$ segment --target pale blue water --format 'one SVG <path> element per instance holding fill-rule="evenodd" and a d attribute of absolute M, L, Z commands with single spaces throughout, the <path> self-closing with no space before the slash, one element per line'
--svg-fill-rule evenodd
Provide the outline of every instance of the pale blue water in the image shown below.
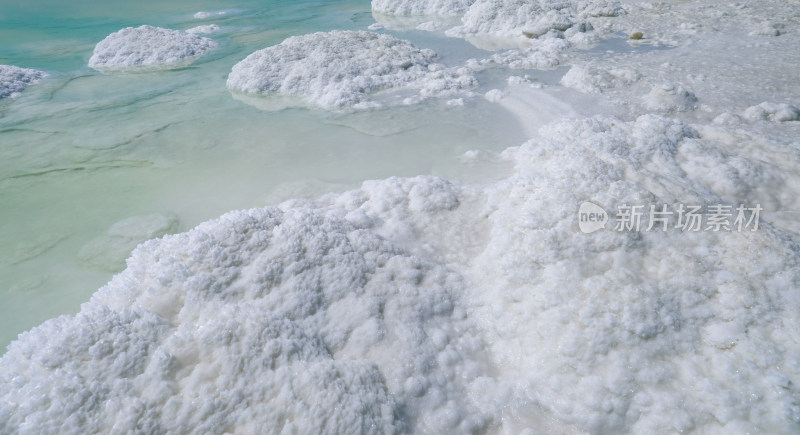
<path fill-rule="evenodd" d="M 81 260 L 78 255 L 86 244 L 106 233 L 112 224 L 128 217 L 157 213 L 177 215 L 181 231 L 233 209 L 268 205 L 293 196 L 309 196 L 354 187 L 364 180 L 399 175 L 436 174 L 459 180 L 465 170 L 458 157 L 469 149 L 501 149 L 523 142 L 523 130 L 496 105 L 477 99 L 460 108 L 446 107 L 443 101 L 431 101 L 421 105 L 347 115 L 304 109 L 264 112 L 235 100 L 224 87 L 229 68 L 251 52 L 280 42 L 288 36 L 334 29 L 364 29 L 373 22 L 368 1 L 91 1 L 75 2 L 35 0 L 23 2 L 0 0 L 0 63 L 47 70 L 53 77 L 25 91 L 19 99 L 0 101 L 0 345 L 2 349 L 21 332 L 55 315 L 76 312 L 85 300 L 123 266 L 100 268 Z M 149 74 L 111 76 L 99 74 L 86 66 L 95 44 L 119 28 L 147 24 L 182 30 L 211 22 L 222 26 L 222 31 L 211 35 L 221 47 L 187 69 Z M 457 63 L 478 52 L 462 41 L 410 31 L 402 36 L 444 52 L 442 63 Z M 195 20 L 196 11 L 236 10 L 227 16 Z"/>

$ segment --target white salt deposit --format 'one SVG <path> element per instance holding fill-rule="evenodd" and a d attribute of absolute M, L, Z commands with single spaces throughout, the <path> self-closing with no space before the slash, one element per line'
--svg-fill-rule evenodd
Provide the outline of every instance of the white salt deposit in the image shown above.
<path fill-rule="evenodd" d="M 625 68 L 615 68 L 607 69 L 593 65 L 574 65 L 570 69 L 562 78 L 560 83 L 565 86 L 589 93 L 599 93 L 605 90 L 629 85 L 639 80 L 642 76 L 635 71 Z"/>
<path fill-rule="evenodd" d="M 766 22 L 760 24 L 757 28 L 749 33 L 749 35 L 754 36 L 777 36 L 781 35 L 781 31 L 784 27 L 782 24 L 770 22 Z"/>
<path fill-rule="evenodd" d="M 16 97 L 29 86 L 38 82 L 47 77 L 47 74 L 38 70 L 7 65 L 0 65 L 0 99 L 7 98 Z"/>
<path fill-rule="evenodd" d="M 325 108 L 364 107 L 376 105 L 369 97 L 378 91 L 407 89 L 415 91 L 422 97 L 462 94 L 476 85 L 476 81 L 467 68 L 449 69 L 435 62 L 436 53 L 428 49 L 420 49 L 409 42 L 387 35 L 361 31 L 332 31 L 288 38 L 280 44 L 255 52 L 234 66 L 228 78 L 227 85 L 232 91 L 260 95 L 280 95 L 300 98 L 307 103 Z"/>
<path fill-rule="evenodd" d="M 662 204 L 748 200 L 748 189 L 780 189 L 781 181 L 741 176 L 742 167 L 767 175 L 775 172 L 761 162 L 720 155 L 720 143 L 677 121 L 647 114 L 632 122 L 602 117 L 556 124 L 541 131 L 541 138 L 502 153 L 516 167 L 510 177 L 491 184 L 458 186 L 433 176 L 365 182 L 361 189 L 314 200 L 291 200 L 278 207 L 231 213 L 185 233 L 147 242 L 135 251 L 125 270 L 84 304 L 79 315 L 56 318 L 20 336 L 0 362 L 0 412 L 8 431 L 85 432 L 149 428 L 155 431 L 257 433 L 288 427 L 301 433 L 326 431 L 334 433 L 411 431 L 422 433 L 516 432 L 527 430 L 657 433 L 692 431 L 792 433 L 800 429 L 800 369 L 795 351 L 800 335 L 800 298 L 785 290 L 800 283 L 800 246 L 767 222 L 756 232 L 597 232 L 590 235 L 577 232 L 576 205 L 589 198 L 611 211 L 623 203 Z M 695 162 L 713 162 L 714 173 Z"/>
<path fill-rule="evenodd" d="M 95 47 L 94 52 L 89 61 L 89 66 L 97 70 L 105 72 L 154 70 L 176 68 L 186 66 L 218 45 L 211 39 L 184 32 L 144 25 L 136 28 L 129 27 L 109 35 Z"/>
<path fill-rule="evenodd" d="M 381 14 L 392 15 L 407 15 L 405 16 L 420 15 L 459 16 L 465 12 L 476 0 L 372 0 L 371 6 L 373 11 Z"/>
<path fill-rule="evenodd" d="M 193 34 L 207 34 L 216 32 L 220 30 L 219 26 L 215 24 L 210 24 L 208 25 L 202 25 L 190 28 L 186 30 L 186 33 Z"/>
<path fill-rule="evenodd" d="M 774 103 L 764 102 L 748 108 L 742 113 L 744 117 L 752 121 L 756 121 L 765 120 L 777 122 L 797 121 L 800 120 L 800 110 L 796 106 L 784 103 Z"/>
<path fill-rule="evenodd" d="M 492 102 L 498 102 L 504 98 L 505 94 L 502 90 L 498 89 L 492 89 L 485 93 L 484 97 L 489 101 Z"/>
<path fill-rule="evenodd" d="M 196 12 L 193 16 L 193 18 L 202 20 L 203 19 L 222 17 L 240 12 L 240 10 L 234 9 L 225 9 L 227 10 L 206 11 L 202 11 Z"/>
<path fill-rule="evenodd" d="M 513 49 L 501 51 L 483 59 L 471 59 L 466 62 L 467 66 L 475 71 L 480 71 L 489 68 L 493 68 L 502 66 L 514 69 L 551 69 L 560 65 L 566 57 L 567 51 L 573 46 L 568 41 L 558 38 L 549 38 L 538 40 L 533 46 L 523 49 Z"/>
<path fill-rule="evenodd" d="M 79 315 L 57 318 L 26 334 L 3 357 L 0 411 L 8 431 L 49 430 L 53 432 L 127 430 L 145 427 L 158 432 L 268 433 L 286 425 L 298 433 L 394 432 L 413 425 L 438 430 L 470 430 L 484 423 L 464 400 L 464 390 L 448 380 L 475 377 L 483 365 L 469 356 L 481 348 L 458 305 L 458 293 L 463 285 L 458 275 L 435 263 L 410 255 L 367 229 L 373 222 L 363 214 L 352 213 L 354 224 L 331 213 L 299 209 L 267 209 L 231 213 L 183 234 L 149 242 L 136 250 L 126 270 L 96 294 Z M 412 198 L 412 206 L 428 212 L 455 207 L 445 191 L 427 199 L 424 192 Z M 49 401 L 49 407 L 18 403 L 14 396 Z M 435 181 L 429 188 L 440 190 L 447 186 Z"/>
<path fill-rule="evenodd" d="M 679 85 L 671 84 L 655 85 L 648 94 L 643 97 L 644 106 L 649 110 L 664 112 L 684 111 L 693 110 L 697 105 L 697 98 L 692 92 Z"/>
<path fill-rule="evenodd" d="M 624 13 L 618 1 L 555 1 L 538 0 L 534 1 L 522 0 L 477 0 L 462 17 L 462 25 L 448 32 L 454 36 L 491 37 L 514 41 L 518 44 L 527 38 L 554 37 L 563 37 L 564 32 L 571 30 L 570 36 L 592 30 L 586 18 L 600 16 L 615 16 Z M 583 40 L 582 45 L 589 42 Z"/>

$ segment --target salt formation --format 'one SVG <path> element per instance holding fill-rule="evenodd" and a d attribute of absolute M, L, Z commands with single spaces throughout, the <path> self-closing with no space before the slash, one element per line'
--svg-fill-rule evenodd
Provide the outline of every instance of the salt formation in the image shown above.
<path fill-rule="evenodd" d="M 564 31 L 575 25 L 575 17 L 570 2 L 556 2 L 517 0 L 477 0 L 463 18 L 463 26 L 458 30 L 465 34 L 493 35 L 507 37 L 519 37 L 526 36 L 530 38 L 535 38 L 546 34 L 551 31 Z"/>
<path fill-rule="evenodd" d="M 760 160 L 724 154 L 725 145 L 678 121 L 648 114 L 632 122 L 604 117 L 558 123 L 542 130 L 541 137 L 500 155 L 516 165 L 512 176 L 491 184 L 458 186 L 433 176 L 365 182 L 360 189 L 315 200 L 290 200 L 279 207 L 228 213 L 189 232 L 147 242 L 135 250 L 127 269 L 94 295 L 78 315 L 56 318 L 20 336 L 0 362 L 0 413 L 8 431 L 44 430 L 49 432 L 131 430 L 261 433 L 286 428 L 300 432 L 405 431 L 424 433 L 517 432 L 523 430 L 658 433 L 691 431 L 792 433 L 800 429 L 800 372 L 795 351 L 800 335 L 800 300 L 787 290 L 800 284 L 800 247 L 778 228 L 763 221 L 758 231 L 615 231 L 610 228 L 586 235 L 577 230 L 576 210 L 581 201 L 592 200 L 610 212 L 624 204 L 741 203 L 772 194 L 776 201 L 793 201 L 781 171 Z"/>
<path fill-rule="evenodd" d="M 561 63 L 561 53 L 568 48 L 588 49 L 598 44 L 602 39 L 594 30 L 591 20 L 597 17 L 606 17 L 624 14 L 625 10 L 615 1 L 561 1 L 557 2 L 517 0 L 477 0 L 463 16 L 461 24 L 446 31 L 447 35 L 466 38 L 471 43 L 481 48 L 494 50 L 508 48 L 514 49 L 506 54 L 506 59 L 492 59 L 492 63 L 509 65 L 513 68 L 551 68 Z"/>
<path fill-rule="evenodd" d="M 225 9 L 227 10 L 207 11 L 202 11 L 196 12 L 193 16 L 193 18 L 201 20 L 211 18 L 221 17 L 239 12 L 241 10 L 233 9 Z"/>
<path fill-rule="evenodd" d="M 564 39 L 554 38 L 547 39 L 539 40 L 536 44 L 530 47 L 522 49 L 513 49 L 501 51 L 483 59 L 471 59 L 467 61 L 467 66 L 474 71 L 480 71 L 490 68 L 495 68 L 500 66 L 515 69 L 551 69 L 560 65 L 566 57 L 568 51 L 573 45 Z"/>
<path fill-rule="evenodd" d="M 593 200 L 612 214 L 623 204 L 655 205 L 682 203 L 750 203 L 757 198 L 786 195 L 783 171 L 754 159 L 725 153 L 726 146 L 679 122 L 648 115 L 626 124 L 609 117 L 557 124 L 542 131 L 545 141 L 533 141 L 506 154 L 517 163 L 517 175 L 489 189 L 485 212 L 475 211 L 473 216 L 487 216 L 488 242 L 466 269 L 473 283 L 469 297 L 479 308 L 471 312 L 477 319 L 492 319 L 484 336 L 490 345 L 491 360 L 503 378 L 522 388 L 506 403 L 528 402 L 531 408 L 518 410 L 520 419 L 532 413 L 538 404 L 584 431 L 596 433 L 667 433 L 689 431 L 731 433 L 792 433 L 800 429 L 800 367 L 796 362 L 800 324 L 795 314 L 800 303 L 795 291 L 800 283 L 800 247 L 780 230 L 767 226 L 758 231 L 689 233 L 678 230 L 622 233 L 604 230 L 587 236 L 577 231 L 575 212 L 580 201 Z M 504 382 L 491 379 L 476 383 L 475 394 L 483 394 Z M 449 226 L 468 228 L 481 223 L 470 221 Z"/>
<path fill-rule="evenodd" d="M 279 428 L 304 433 L 392 432 L 406 430 L 409 424 L 435 431 L 472 430 L 485 424 L 464 400 L 460 385 L 448 380 L 474 377 L 483 367 L 469 357 L 480 348 L 480 341 L 470 332 L 457 295 L 463 286 L 458 275 L 438 264 L 407 253 L 368 230 L 369 218 L 356 224 L 328 213 L 311 210 L 271 208 L 230 213 L 186 233 L 148 242 L 135 251 L 127 269 L 85 303 L 80 314 L 53 319 L 14 342 L 1 361 L 0 415 L 7 431 L 77 432 L 144 429 L 160 432 L 273 433 Z M 421 193 L 411 203 L 423 213 L 458 206 L 438 191 L 430 198 Z M 39 407 L 38 400 L 46 400 L 51 406 Z M 24 396 L 35 402 L 18 402 Z"/>
<path fill-rule="evenodd" d="M 234 66 L 227 82 L 228 89 L 248 94 L 265 95 L 274 94 L 298 98 L 307 103 L 327 108 L 338 108 L 350 106 L 363 107 L 377 104 L 369 100 L 369 95 L 384 90 L 411 89 L 417 91 L 421 97 L 449 95 L 461 93 L 475 86 L 477 82 L 467 69 L 448 69 L 436 63 L 436 53 L 428 49 L 420 49 L 409 42 L 386 35 L 360 31 L 332 31 L 288 38 L 280 44 L 255 52 Z"/>
<path fill-rule="evenodd" d="M 783 25 L 778 23 L 766 22 L 767 23 L 762 23 L 754 30 L 749 33 L 750 36 L 781 36 L 781 31 L 784 27 Z"/>
<path fill-rule="evenodd" d="M 38 82 L 47 76 L 47 74 L 39 70 L 24 68 L 8 65 L 0 65 L 0 99 L 13 97 L 17 96 L 29 86 Z"/>
<path fill-rule="evenodd" d="M 492 102 L 498 102 L 503 99 L 504 95 L 505 96 L 503 91 L 499 89 L 492 89 L 485 93 L 484 97 L 489 101 Z"/>
<path fill-rule="evenodd" d="M 642 76 L 638 72 L 625 68 L 615 68 L 607 69 L 590 64 L 588 65 L 574 65 L 570 69 L 562 78 L 560 82 L 564 86 L 572 88 L 588 93 L 600 93 L 605 90 L 629 85 L 639 80 Z"/>
<path fill-rule="evenodd" d="M 643 97 L 644 108 L 654 111 L 669 112 L 693 110 L 696 106 L 697 98 L 692 92 L 679 85 L 671 84 L 655 85 L 648 94 Z"/>
<path fill-rule="evenodd" d="M 541 0 L 537 1 L 515 0 L 477 0 L 463 16 L 462 25 L 448 32 L 454 36 L 489 37 L 521 42 L 526 38 L 533 39 L 544 37 L 569 37 L 581 45 L 588 45 L 591 41 L 583 33 L 593 30 L 586 18 L 598 16 L 615 16 L 625 13 L 617 1 L 596 1 L 562 1 L 556 2 Z"/>
<path fill-rule="evenodd" d="M 748 119 L 754 121 L 765 120 L 777 122 L 796 121 L 800 120 L 800 110 L 795 106 L 784 103 L 776 104 L 774 103 L 764 102 L 762 103 L 748 108 L 744 111 L 743 116 Z"/>
<path fill-rule="evenodd" d="M 202 25 L 190 28 L 186 30 L 186 33 L 193 34 L 207 34 L 216 32 L 220 30 L 219 26 L 215 24 L 210 24 L 208 25 Z"/>
<path fill-rule="evenodd" d="M 800 279 L 800 247 L 779 230 L 768 225 L 755 232 L 608 231 L 585 235 L 577 230 L 576 206 L 588 198 L 612 213 L 622 204 L 732 203 L 789 196 L 781 170 L 758 160 L 724 154 L 725 144 L 708 139 L 686 124 L 649 114 L 629 123 L 604 117 L 556 124 L 541 131 L 543 138 L 502 153 L 517 165 L 514 176 L 489 186 L 454 188 L 419 180 L 367 182 L 361 190 L 320 200 L 323 205 L 346 209 L 341 214 L 370 223 L 386 239 L 400 240 L 460 271 L 465 276 L 469 318 L 478 322 L 489 349 L 489 363 L 497 375 L 483 376 L 469 383 L 470 397 L 503 431 L 542 430 L 556 418 L 565 424 L 551 429 L 554 434 L 576 430 L 597 433 L 665 433 L 691 431 L 792 433 L 800 428 L 800 368 L 796 363 L 799 301 L 792 291 Z M 418 212 L 414 199 L 421 194 L 458 207 L 440 209 L 432 216 Z"/>
<path fill-rule="evenodd" d="M 406 16 L 421 15 L 460 16 L 466 11 L 475 0 L 399 0 L 372 0 L 371 6 L 373 11 L 381 14 Z"/>
<path fill-rule="evenodd" d="M 156 70 L 177 68 L 186 66 L 218 45 L 211 39 L 184 32 L 144 25 L 137 28 L 129 27 L 109 35 L 95 47 L 94 52 L 89 61 L 89 66 L 97 70 L 106 72 Z"/>

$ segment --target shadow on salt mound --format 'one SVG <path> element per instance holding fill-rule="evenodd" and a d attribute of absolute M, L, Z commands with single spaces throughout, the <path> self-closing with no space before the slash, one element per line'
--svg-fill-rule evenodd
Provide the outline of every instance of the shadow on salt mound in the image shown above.
<path fill-rule="evenodd" d="M 217 43 L 211 39 L 180 31 L 143 25 L 137 28 L 129 27 L 109 35 L 95 47 L 94 52 L 89 61 L 89 67 L 104 73 L 135 73 L 174 69 L 186 67 L 215 47 Z"/>
<path fill-rule="evenodd" d="M 406 91 L 415 93 L 413 101 L 430 97 L 463 94 L 478 84 L 468 69 L 447 68 L 435 62 L 437 55 L 433 50 L 418 48 L 409 42 L 392 36 L 363 31 L 331 31 L 291 37 L 278 44 L 253 53 L 233 67 L 227 82 L 228 89 L 235 92 L 254 95 L 290 97 L 273 103 L 247 99 L 242 100 L 261 108 L 287 107 L 295 97 L 303 103 L 293 105 L 308 105 L 331 109 L 353 108 L 358 109 L 375 107 L 379 104 L 368 97 L 381 91 Z"/>
<path fill-rule="evenodd" d="M 47 77 L 47 73 L 38 70 L 8 65 L 0 65 L 0 99 L 16 97 L 29 86 L 37 83 Z"/>

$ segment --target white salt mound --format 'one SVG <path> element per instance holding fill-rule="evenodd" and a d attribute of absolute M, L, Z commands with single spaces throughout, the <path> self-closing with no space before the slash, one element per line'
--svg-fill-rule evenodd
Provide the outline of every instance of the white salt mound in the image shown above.
<path fill-rule="evenodd" d="M 393 89 L 414 89 L 421 97 L 452 95 L 468 90 L 476 85 L 475 79 L 467 69 L 448 69 L 436 63 L 436 53 L 428 49 L 419 49 L 410 42 L 386 35 L 362 31 L 334 31 L 291 37 L 279 44 L 253 53 L 234 66 L 228 78 L 227 85 L 230 90 L 249 94 L 274 95 L 298 97 L 306 103 L 326 108 L 335 108 L 351 106 L 359 107 L 370 105 L 369 95 L 379 91 Z"/>
<path fill-rule="evenodd" d="M 206 19 L 215 17 L 219 17 L 228 15 L 232 13 L 237 12 L 236 10 L 220 10 L 216 11 L 198 11 L 192 16 L 196 19 Z"/>
<path fill-rule="evenodd" d="M 758 231 L 600 231 L 585 235 L 578 230 L 576 210 L 582 201 L 591 200 L 612 214 L 622 204 L 737 204 L 773 195 L 778 210 L 794 201 L 782 171 L 760 160 L 722 153 L 723 142 L 707 138 L 686 123 L 647 114 L 629 123 L 609 116 L 563 122 L 542 129 L 539 138 L 501 153 L 515 168 L 508 178 L 487 184 L 458 186 L 436 177 L 396 178 L 365 182 L 360 189 L 311 200 L 288 201 L 279 207 L 233 212 L 185 233 L 147 242 L 135 250 L 127 268 L 83 305 L 80 314 L 52 319 L 22 335 L 0 360 L 0 418 L 3 433 L 163 432 L 234 433 L 332 433 L 666 433 L 797 433 L 800 429 L 799 321 L 800 245 L 764 220 Z"/>
<path fill-rule="evenodd" d="M 744 117 L 752 121 L 757 121 L 764 120 L 778 122 L 796 121 L 800 120 L 800 109 L 796 106 L 784 103 L 774 103 L 764 102 L 748 108 L 742 113 Z"/>
<path fill-rule="evenodd" d="M 369 219 L 360 225 L 315 210 L 267 208 L 226 214 L 191 231 L 144 244 L 135 251 L 127 269 L 85 303 L 80 314 L 52 319 L 15 342 L 0 362 L 0 412 L 6 432 L 76 432 L 140 431 L 188 433 L 276 433 L 276 427 L 292 433 L 392 433 L 406 430 L 411 418 L 429 419 L 432 430 L 472 429 L 481 424 L 458 385 L 447 381 L 467 376 L 480 364 L 461 361 L 479 346 L 465 326 L 463 311 L 457 309 L 457 294 L 462 285 L 458 276 L 440 265 L 412 256 L 366 229 Z M 436 415 L 448 415 L 444 424 Z"/>
<path fill-rule="evenodd" d="M 693 110 L 696 106 L 698 101 L 695 95 L 690 91 L 679 85 L 671 84 L 660 84 L 652 87 L 651 91 L 642 98 L 643 104 L 646 109 L 661 112 L 676 112 Z"/>
<path fill-rule="evenodd" d="M 558 33 L 586 23 L 586 18 L 596 16 L 614 16 L 622 14 L 624 10 L 618 1 L 597 0 L 587 1 L 565 0 L 561 1 L 541 0 L 476 0 L 462 18 L 463 25 L 453 31 L 454 35 L 471 35 L 516 38 L 522 37 L 537 38 L 552 32 Z"/>
<path fill-rule="evenodd" d="M 629 85 L 637 81 L 641 78 L 641 74 L 626 68 L 604 68 L 589 64 L 587 65 L 573 65 L 560 81 L 562 85 L 588 93 L 600 93 L 607 89 L 611 89 Z"/>
<path fill-rule="evenodd" d="M 505 97 L 505 93 L 502 90 L 498 89 L 494 89 L 487 91 L 484 95 L 484 96 L 488 101 L 496 103 L 503 99 Z"/>
<path fill-rule="evenodd" d="M 766 22 L 767 23 L 762 23 L 754 30 L 749 33 L 750 36 L 781 36 L 781 30 L 784 26 L 778 23 Z"/>
<path fill-rule="evenodd" d="M 487 58 L 481 59 L 468 59 L 467 66 L 474 71 L 480 71 L 490 68 L 501 66 L 507 67 L 513 69 L 551 69 L 560 65 L 564 59 L 567 52 L 573 45 L 565 39 L 555 38 L 538 39 L 535 44 L 529 47 L 520 49 L 512 49 L 498 52 L 493 54 Z"/>
<path fill-rule="evenodd" d="M 5 98 L 16 97 L 29 86 L 38 82 L 47 77 L 47 74 L 39 70 L 24 68 L 8 65 L 0 65 L 0 99 Z"/>
<path fill-rule="evenodd" d="M 145 25 L 137 28 L 130 27 L 111 34 L 95 46 L 94 52 L 89 62 L 90 67 L 104 72 L 154 70 L 184 67 L 218 45 L 211 39 L 184 32 Z"/>
<path fill-rule="evenodd" d="M 371 5 L 373 11 L 383 14 L 404 16 L 421 15 L 456 16 L 463 14 L 476 0 L 372 0 Z"/>
<path fill-rule="evenodd" d="M 207 34 L 216 32 L 220 30 L 219 26 L 215 24 L 210 24 L 208 25 L 202 25 L 190 28 L 186 30 L 186 33 L 193 34 Z"/>
<path fill-rule="evenodd" d="M 630 232 L 600 231 L 588 236 L 577 231 L 576 206 L 587 199 L 603 206 L 612 217 L 623 203 L 644 205 L 722 203 L 746 204 L 791 192 L 784 185 L 785 172 L 762 162 L 720 152 L 720 143 L 704 138 L 686 124 L 648 114 L 631 123 L 603 117 L 558 123 L 542 130 L 542 138 L 504 153 L 517 164 L 516 175 L 477 194 L 484 209 L 472 210 L 473 219 L 440 223 L 442 227 L 483 228 L 489 241 L 480 245 L 480 254 L 464 268 L 474 309 L 469 316 L 486 321 L 484 332 L 491 361 L 500 376 L 475 383 L 474 395 L 491 396 L 492 389 L 515 384 L 503 403 L 530 403 L 517 409 L 516 416 L 526 420 L 540 404 L 559 419 L 590 433 L 797 433 L 800 427 L 800 367 L 797 363 L 800 339 L 798 284 L 800 280 L 800 246 L 782 232 L 763 223 L 758 231 L 682 232 L 678 230 Z"/>

